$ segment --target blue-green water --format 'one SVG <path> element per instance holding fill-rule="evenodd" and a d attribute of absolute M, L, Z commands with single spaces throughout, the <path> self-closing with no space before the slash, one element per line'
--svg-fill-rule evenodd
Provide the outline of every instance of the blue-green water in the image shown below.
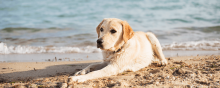
<path fill-rule="evenodd" d="M 193 26 L 197 27 L 198 26 L 205 26 L 220 25 L 220 0 L 113 0 L 109 1 L 97 0 L 47 0 L 43 1 L 35 0 L 0 0 L 0 29 L 11 27 L 16 27 L 39 28 L 48 28 L 53 27 L 78 29 L 82 31 L 87 31 L 91 32 L 103 18 L 118 18 L 123 20 L 127 20 L 134 29 L 135 30 L 141 30 L 143 31 L 148 30 L 159 29 L 157 30 L 169 29 L 177 27 Z"/>
<path fill-rule="evenodd" d="M 212 48 L 211 50 L 220 50 L 220 0 L 113 0 L 109 1 L 97 0 L 46 0 L 42 1 L 36 0 L 0 0 L 0 43 L 0 54 L 7 51 L 13 53 L 22 53 L 61 52 L 65 51 L 66 52 L 96 52 L 100 50 L 94 50 L 97 37 L 95 30 L 96 26 L 101 22 L 103 18 L 118 18 L 126 21 L 130 24 L 134 31 L 143 31 L 145 32 L 150 31 L 156 34 L 162 44 L 164 49 L 180 49 L 184 48 L 186 50 L 190 47 L 197 47 L 192 49 L 195 50 L 199 49 L 210 50 L 206 48 L 211 44 Z M 45 46 L 55 46 L 54 50 L 59 50 L 57 51 L 47 51 L 47 49 L 40 49 L 42 51 L 36 52 L 40 47 L 45 48 Z M 79 47 L 91 47 L 93 48 L 78 48 Z M 33 47 L 37 49 L 30 52 Z M 203 45 L 205 45 L 205 49 Z"/>

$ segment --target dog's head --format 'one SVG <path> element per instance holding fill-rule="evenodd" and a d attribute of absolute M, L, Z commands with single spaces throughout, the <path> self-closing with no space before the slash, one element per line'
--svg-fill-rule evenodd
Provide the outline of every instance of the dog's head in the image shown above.
<path fill-rule="evenodd" d="M 121 48 L 121 45 L 122 47 L 124 43 L 125 43 L 130 39 L 131 39 L 134 34 L 133 30 L 132 29 L 126 21 L 123 21 L 119 19 L 113 18 L 106 18 L 97 26 L 96 30 L 98 35 L 97 46 L 99 48 L 103 50 L 114 51 L 120 48 Z"/>

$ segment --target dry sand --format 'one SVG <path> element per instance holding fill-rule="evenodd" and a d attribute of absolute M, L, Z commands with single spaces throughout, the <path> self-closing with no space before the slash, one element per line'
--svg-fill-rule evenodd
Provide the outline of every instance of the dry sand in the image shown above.
<path fill-rule="evenodd" d="M 164 66 L 158 66 L 154 63 L 150 66 L 142 69 L 136 72 L 124 72 L 120 74 L 114 76 L 96 79 L 87 81 L 83 83 L 73 83 L 67 84 L 68 76 L 73 75 L 77 71 L 83 68 L 92 63 L 101 62 L 99 61 L 91 61 L 69 62 L 27 62 L 5 63 L 0 63 L 0 88 L 8 87 L 21 88 L 48 88 L 46 87 L 56 88 L 65 87 L 69 85 L 69 87 L 80 88 L 84 87 L 89 88 L 111 87 L 116 88 L 125 88 L 130 87 L 134 88 L 157 87 L 155 88 L 162 87 L 175 87 L 179 88 L 184 87 L 182 88 L 201 87 L 209 87 L 220 88 L 220 55 L 212 55 L 210 56 L 195 56 L 175 57 L 167 58 L 169 63 L 168 65 Z"/>

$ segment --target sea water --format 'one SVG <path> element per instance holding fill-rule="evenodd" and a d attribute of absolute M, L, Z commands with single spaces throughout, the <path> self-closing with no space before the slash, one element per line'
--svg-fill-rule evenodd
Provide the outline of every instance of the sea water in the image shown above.
<path fill-rule="evenodd" d="M 182 50 L 183 51 L 199 51 L 203 50 L 208 51 L 220 51 L 220 0 L 113 0 L 109 1 L 97 0 L 48 0 L 44 1 L 34 0 L 0 0 L 0 55 L 23 54 L 34 54 L 57 53 L 95 53 L 99 53 L 102 51 L 96 48 L 96 44 L 97 36 L 95 28 L 101 22 L 103 18 L 119 18 L 128 22 L 134 31 L 152 32 L 156 35 L 160 42 L 164 51 Z"/>

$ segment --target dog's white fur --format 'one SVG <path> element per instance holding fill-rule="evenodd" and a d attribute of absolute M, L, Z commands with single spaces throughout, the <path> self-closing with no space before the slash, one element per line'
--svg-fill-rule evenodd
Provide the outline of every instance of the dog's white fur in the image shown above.
<path fill-rule="evenodd" d="M 102 44 L 103 47 L 99 47 L 102 49 L 103 58 L 103 62 L 96 64 L 89 65 L 89 66 L 82 70 L 76 73 L 75 72 L 75 76 L 70 76 L 70 82 L 76 81 L 81 82 L 87 81 L 88 80 L 93 79 L 110 76 L 112 75 L 116 75 L 123 72 L 127 70 L 134 71 L 140 70 L 140 69 L 145 67 L 152 63 L 152 61 L 160 59 L 160 64 L 165 65 L 167 64 L 167 61 L 164 56 L 162 51 L 161 46 L 158 40 L 154 34 L 150 32 L 145 33 L 143 32 L 134 32 L 126 21 L 123 21 L 119 19 L 113 18 L 105 18 L 98 26 L 96 30 L 98 35 L 98 39 L 102 38 L 104 42 Z M 111 33 L 111 30 L 116 30 L 116 33 Z M 103 31 L 99 31 L 102 27 Z"/>

